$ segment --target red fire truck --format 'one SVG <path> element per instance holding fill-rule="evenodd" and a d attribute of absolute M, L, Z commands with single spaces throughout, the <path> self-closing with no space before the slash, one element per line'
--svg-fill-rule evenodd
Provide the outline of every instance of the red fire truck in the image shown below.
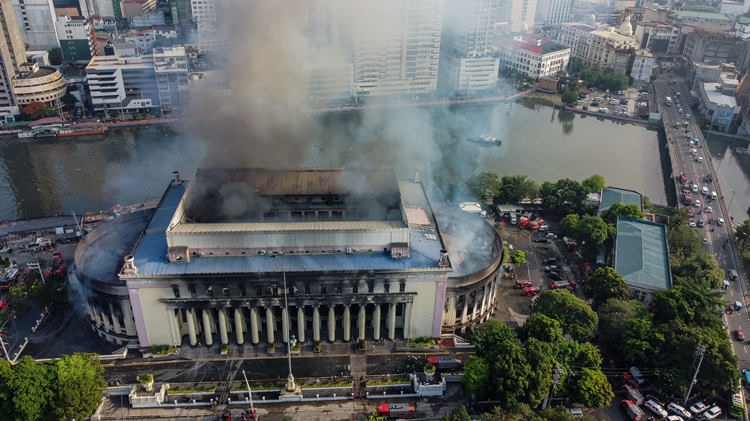
<path fill-rule="evenodd" d="M 383 416 L 389 418 L 405 418 L 415 411 L 415 407 L 405 404 L 382 404 L 377 406 L 377 411 L 379 416 Z"/>

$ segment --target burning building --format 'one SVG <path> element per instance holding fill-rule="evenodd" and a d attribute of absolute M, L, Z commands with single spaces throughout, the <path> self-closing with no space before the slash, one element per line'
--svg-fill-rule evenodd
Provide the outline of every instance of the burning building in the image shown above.
<path fill-rule="evenodd" d="M 85 238 L 76 249 L 76 269 L 72 275 L 82 285 L 93 329 L 104 339 L 141 348 L 158 344 L 228 344 L 288 342 L 290 334 L 301 340 L 349 341 L 355 339 L 402 339 L 460 333 L 486 320 L 494 306 L 502 258 L 502 242 L 492 226 L 478 217 L 450 208 L 432 207 L 420 180 L 398 180 L 393 170 L 369 170 L 340 168 L 305 168 L 283 169 L 252 168 L 248 169 L 200 169 L 188 183 L 176 174 L 155 210 L 138 212 L 104 223 Z"/>

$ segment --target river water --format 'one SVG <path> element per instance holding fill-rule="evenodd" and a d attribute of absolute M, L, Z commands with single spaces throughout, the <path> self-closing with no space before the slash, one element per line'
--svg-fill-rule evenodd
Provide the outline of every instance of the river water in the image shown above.
<path fill-rule="evenodd" d="M 110 131 L 102 135 L 60 139 L 17 139 L 7 137 L 0 139 L 0 220 L 32 218 L 61 213 L 96 211 L 118 205 L 128 205 L 161 196 L 174 169 L 189 177 L 198 166 L 207 149 L 206 145 L 187 134 L 176 132 L 167 127 L 150 127 Z M 459 161 L 466 172 L 491 171 L 503 175 L 524 174 L 539 182 L 568 177 L 579 181 L 596 173 L 604 176 L 608 185 L 635 190 L 649 196 L 652 202 L 667 204 L 658 144 L 664 141 L 659 131 L 639 125 L 620 123 L 592 116 L 584 116 L 556 109 L 531 99 L 524 99 L 511 104 L 459 110 L 453 120 L 441 117 L 443 130 L 451 131 L 457 140 L 453 147 L 470 158 Z M 750 204 L 750 157 L 737 156 L 732 152 L 737 145 L 710 138 L 708 143 L 726 195 L 732 189 L 737 193 L 730 211 L 739 220 L 745 219 L 744 213 Z M 347 136 L 330 136 L 344 122 L 349 123 L 352 116 L 326 117 L 317 147 L 324 152 L 328 137 L 336 137 L 340 149 Z M 503 139 L 502 147 L 483 147 L 463 141 L 463 137 L 484 133 Z M 309 164 L 342 164 L 338 162 L 314 162 Z M 352 146 L 351 155 L 359 151 Z M 452 156 L 447 153 L 444 159 L 451 160 Z"/>

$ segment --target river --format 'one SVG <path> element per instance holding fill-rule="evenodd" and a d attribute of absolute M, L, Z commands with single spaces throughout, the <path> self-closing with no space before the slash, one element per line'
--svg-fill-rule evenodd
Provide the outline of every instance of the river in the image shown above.
<path fill-rule="evenodd" d="M 512 104 L 463 109 L 454 114 L 460 117 L 444 120 L 441 127 L 453 133 L 455 157 L 465 172 L 490 171 L 503 175 L 524 174 L 539 182 L 568 177 L 579 181 L 596 173 L 604 176 L 608 185 L 635 190 L 648 196 L 652 202 L 667 204 L 658 145 L 664 136 L 658 131 L 639 125 L 616 122 L 595 116 L 584 116 L 556 109 L 533 99 L 523 99 Z M 161 196 L 173 170 L 177 170 L 187 177 L 196 169 L 207 148 L 205 144 L 166 126 L 107 131 L 104 135 L 60 139 L 18 139 L 6 137 L 0 139 L 0 220 L 23 219 L 62 213 L 96 211 L 118 205 L 128 205 Z M 745 219 L 744 212 L 750 205 L 750 157 L 734 156 L 734 147 L 722 140 L 708 139 L 725 195 L 732 189 L 737 193 L 730 211 L 740 220 Z M 342 116 L 325 118 L 317 148 L 327 152 L 327 138 L 353 117 Z M 487 133 L 503 140 L 502 147 L 483 147 L 463 141 L 463 137 Z M 312 159 L 310 165 L 329 165 L 342 163 Z M 339 149 L 347 140 L 347 136 L 336 136 Z M 351 154 L 360 153 L 356 147 L 350 147 Z M 454 160 L 451 153 L 443 159 Z"/>

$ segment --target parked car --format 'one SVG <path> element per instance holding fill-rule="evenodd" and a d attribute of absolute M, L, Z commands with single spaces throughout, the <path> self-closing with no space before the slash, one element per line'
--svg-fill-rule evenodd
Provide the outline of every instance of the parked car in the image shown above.
<path fill-rule="evenodd" d="M 667 410 L 685 419 L 689 419 L 693 417 L 692 416 L 686 409 L 674 402 L 673 402 L 668 405 Z"/>
<path fill-rule="evenodd" d="M 547 272 L 561 272 L 559 271 L 563 270 L 555 265 L 547 265 L 549 266 L 544 266 L 544 271 Z"/>
<path fill-rule="evenodd" d="M 609 102 L 610 105 L 619 105 L 619 101 L 614 99 Z"/>
<path fill-rule="evenodd" d="M 718 406 L 712 406 L 711 408 L 705 411 L 703 415 L 706 420 L 711 420 L 721 415 L 722 411 Z"/>
<path fill-rule="evenodd" d="M 550 265 L 556 263 L 556 258 L 547 258 L 543 260 L 543 264 L 546 265 Z"/>
<path fill-rule="evenodd" d="M 547 238 L 543 237 L 538 237 L 534 239 L 533 242 L 538 243 L 545 243 L 549 240 Z"/>
<path fill-rule="evenodd" d="M 699 219 L 697 225 L 699 228 L 703 228 L 705 225 L 705 223 L 703 219 Z"/>
<path fill-rule="evenodd" d="M 689 409 L 692 414 L 697 416 L 708 409 L 708 406 L 701 402 L 697 402 L 689 408 Z"/>
<path fill-rule="evenodd" d="M 656 414 L 661 418 L 664 418 L 668 416 L 667 412 L 660 404 L 653 400 L 647 400 L 644 405 L 645 407 L 649 409 Z"/>
<path fill-rule="evenodd" d="M 626 99 L 621 99 L 620 102 L 621 105 L 626 105 L 628 104 L 628 100 Z"/>

